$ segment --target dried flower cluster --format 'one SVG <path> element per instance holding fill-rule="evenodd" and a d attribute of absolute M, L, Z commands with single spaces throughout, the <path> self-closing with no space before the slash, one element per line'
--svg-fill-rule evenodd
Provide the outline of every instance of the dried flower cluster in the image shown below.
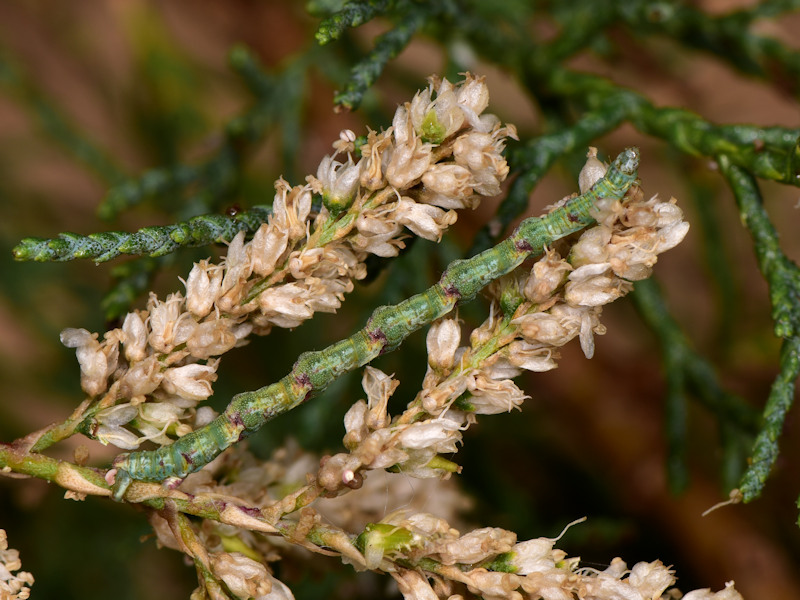
<path fill-rule="evenodd" d="M 387 411 L 388 401 L 399 382 L 371 366 L 364 369 L 363 386 L 368 399 L 356 402 L 345 417 L 345 452 L 323 458 L 314 477 L 316 459 L 292 446 L 278 451 L 270 461 L 257 461 L 240 444 L 185 481 L 181 489 L 196 498 L 208 497 L 249 507 L 272 525 L 281 525 L 283 537 L 269 538 L 244 528 L 207 520 L 190 529 L 197 549 L 187 548 L 187 534 L 161 513 L 150 516 L 161 544 L 186 551 L 236 595 L 263 598 L 292 598 L 290 590 L 274 577 L 268 563 L 279 558 L 291 560 L 291 544 L 326 554 L 336 554 L 357 568 L 389 572 L 406 600 L 461 600 L 470 593 L 487 599 L 569 600 L 573 598 L 647 600 L 659 599 L 676 582 L 672 570 L 658 561 L 628 566 L 617 558 L 604 570 L 580 567 L 578 560 L 553 547 L 557 539 L 541 538 L 519 542 L 514 532 L 488 526 L 462 534 L 453 526 L 465 500 L 457 493 L 441 495 L 439 487 L 452 488 L 452 481 L 437 482 L 437 516 L 427 512 L 425 487 L 459 469 L 456 464 L 440 455 L 456 453 L 463 429 L 475 422 L 478 414 L 493 414 L 518 408 L 526 396 L 511 379 L 525 370 L 545 371 L 556 367 L 557 349 L 577 337 L 587 357 L 594 353 L 593 335 L 605 332 L 599 321 L 601 307 L 630 290 L 630 281 L 647 277 L 659 254 L 679 243 L 689 229 L 674 201 L 645 200 L 637 186 L 623 200 L 600 207 L 597 226 L 547 252 L 527 273 L 521 270 L 492 286 L 495 297 L 489 319 L 472 333 L 469 346 L 460 346 L 461 331 L 456 319 L 442 319 L 428 330 L 428 369 L 421 391 L 402 415 L 392 418 Z M 741 600 L 731 582 L 721 591 L 698 590 L 683 596 L 688 600 Z M 423 478 L 412 497 L 403 491 L 409 476 Z M 197 597 L 217 597 L 206 582 L 196 593 Z M 380 477 L 367 471 L 390 469 Z M 586 167 L 597 169 L 591 155 Z"/>
<path fill-rule="evenodd" d="M 0 528 L 0 600 L 25 600 L 30 597 L 31 586 L 34 584 L 34 578 L 32 574 L 24 571 L 20 571 L 22 564 L 17 550 L 8 548 L 7 537 L 6 531 Z"/>
<path fill-rule="evenodd" d="M 277 180 L 271 218 L 246 242 L 243 231 L 229 244 L 227 256 L 216 265 L 205 259 L 194 265 L 185 283 L 186 294 L 174 293 L 164 301 L 151 294 L 147 309 L 128 313 L 121 328 L 108 331 L 102 339 L 83 329 L 66 329 L 60 338 L 65 345 L 76 350 L 83 389 L 91 397 L 92 436 L 125 449 L 134 449 L 147 439 L 163 445 L 211 420 L 209 410 L 196 410 L 197 403 L 211 396 L 220 355 L 245 342 L 250 333 L 266 334 L 273 326 L 295 328 L 318 311 L 335 312 L 356 280 L 366 276 L 366 255 L 393 256 L 404 246 L 405 231 L 433 241 L 458 217 L 454 209 L 477 206 L 482 197 L 497 195 L 509 169 L 501 153 L 507 136 L 516 137 L 513 126 L 502 127 L 495 115 L 484 114 L 490 96 L 483 79 L 469 75 L 457 85 L 432 77 L 430 87 L 396 110 L 392 126 L 384 132 L 369 132 L 366 143 L 357 148 L 355 134 L 346 130 L 334 145 L 335 152 L 321 161 L 316 176 L 309 176 L 305 185 L 292 187 L 283 180 Z M 321 210 L 312 210 L 314 197 L 322 199 Z"/>
<path fill-rule="evenodd" d="M 368 400 L 355 403 L 344 418 L 347 434 L 343 440 L 349 452 L 331 457 L 320 470 L 319 481 L 330 493 L 355 484 L 366 470 L 393 467 L 414 477 L 446 477 L 458 467 L 440 455 L 456 453 L 463 431 L 476 421 L 476 415 L 506 412 L 519 407 L 527 396 L 512 379 L 526 370 L 540 373 L 557 367 L 558 348 L 577 337 L 587 358 L 594 354 L 594 335 L 606 332 L 600 321 L 601 307 L 632 290 L 632 281 L 647 277 L 659 254 L 681 242 L 689 229 L 674 201 L 644 200 L 640 188 L 634 186 L 623 201 L 600 207 L 597 226 L 583 232 L 564 259 L 555 249 L 549 249 L 527 274 L 519 272 L 494 284 L 496 299 L 489 318 L 470 334 L 470 346 L 460 346 L 461 329 L 455 317 L 443 319 L 431 326 L 427 335 L 428 369 L 420 392 L 404 414 L 392 419 L 387 412 L 388 400 L 398 385 L 391 377 L 369 366 L 365 371 L 363 385 Z"/>
<path fill-rule="evenodd" d="M 689 229 L 674 201 L 645 200 L 640 188 L 634 185 L 622 201 L 601 201 L 593 228 L 554 244 L 530 269 L 520 269 L 489 286 L 493 297 L 489 318 L 461 346 L 462 330 L 456 317 L 434 322 L 427 335 L 428 367 L 420 392 L 401 415 L 389 415 L 388 401 L 400 382 L 371 366 L 362 375 L 366 400 L 357 401 L 345 415 L 344 452 L 318 459 L 290 445 L 266 461 L 256 460 L 242 444 L 227 451 L 170 493 L 161 510 L 148 512 L 159 543 L 192 557 L 201 583 L 191 598 L 285 600 L 294 598 L 289 588 L 275 577 L 270 562 L 291 559 L 298 547 L 338 557 L 357 568 L 390 573 L 406 600 L 461 600 L 470 594 L 488 599 L 573 600 L 655 600 L 676 582 L 671 570 L 658 561 L 628 566 L 619 558 L 603 571 L 587 568 L 554 547 L 557 537 L 518 542 L 514 532 L 488 526 L 460 534 L 459 514 L 466 501 L 449 478 L 460 466 L 451 460 L 462 441 L 462 432 L 484 415 L 517 410 L 528 396 L 512 380 L 524 371 L 541 372 L 556 368 L 559 348 L 577 337 L 587 359 L 594 354 L 594 336 L 606 332 L 600 321 L 602 306 L 628 293 L 634 281 L 648 277 L 659 254 L 679 244 Z M 515 130 L 485 113 L 489 94 L 482 80 L 468 75 L 458 86 L 438 79 L 397 111 L 389 130 L 370 133 L 362 145 L 346 130 L 303 187 L 277 181 L 272 216 L 249 240 L 239 233 L 218 265 L 204 259 L 195 265 L 185 282 L 186 291 L 161 300 L 151 295 L 146 309 L 128 313 L 122 326 L 99 337 L 80 328 L 63 331 L 62 343 L 76 349 L 87 399 L 76 412 L 76 423 L 92 416 L 94 438 L 130 450 L 149 440 L 164 445 L 213 419 L 213 410 L 197 404 L 211 396 L 220 356 L 255 334 L 267 334 L 273 326 L 294 328 L 318 311 L 334 312 L 364 273 L 367 255 L 396 256 L 408 232 L 435 241 L 456 218 L 455 209 L 474 208 L 482 197 L 496 195 L 509 170 L 500 152 Z M 18 598 L 27 598 L 30 574 L 10 575 L 21 565 L 0 531 L 0 572 Z M 585 193 L 606 171 L 591 148 L 578 184 Z M 177 496 L 205 506 L 219 517 L 191 520 L 172 503 Z M 684 596 L 687 600 L 739 600 L 740 596 L 730 583 L 722 592 L 699 590 Z M 437 515 L 431 514 L 424 489 L 435 484 Z M 422 479 L 408 494 L 409 477 Z"/>

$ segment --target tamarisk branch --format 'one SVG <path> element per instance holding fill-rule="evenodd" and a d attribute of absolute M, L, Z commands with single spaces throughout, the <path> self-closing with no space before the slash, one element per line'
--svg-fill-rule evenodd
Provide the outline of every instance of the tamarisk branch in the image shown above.
<path fill-rule="evenodd" d="M 223 413 L 210 423 L 157 450 L 121 454 L 114 461 L 114 499 L 121 500 L 132 480 L 157 481 L 183 477 L 201 468 L 227 448 L 256 431 L 272 418 L 289 411 L 320 392 L 340 376 L 368 363 L 381 354 L 395 349 L 413 332 L 450 312 L 459 301 L 470 299 L 489 283 L 513 270 L 529 257 L 540 254 L 545 246 L 595 222 L 593 215 L 598 201 L 621 199 L 636 179 L 639 157 L 638 148 L 629 148 L 619 155 L 603 177 L 581 195 L 568 201 L 545 217 L 525 219 L 504 242 L 469 259 L 454 262 L 446 269 L 438 283 L 427 290 L 396 305 L 379 307 L 372 314 L 365 327 L 348 338 L 321 350 L 302 354 L 290 373 L 277 382 L 254 391 L 238 394 Z"/>

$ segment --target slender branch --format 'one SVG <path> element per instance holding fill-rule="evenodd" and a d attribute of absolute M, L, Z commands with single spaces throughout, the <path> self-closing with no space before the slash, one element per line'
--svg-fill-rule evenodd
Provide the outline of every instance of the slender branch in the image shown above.
<path fill-rule="evenodd" d="M 81 258 L 93 259 L 97 263 L 104 262 L 125 254 L 155 257 L 166 255 L 182 247 L 195 247 L 230 241 L 240 231 L 254 232 L 271 215 L 269 207 L 258 206 L 230 215 L 209 214 L 194 217 L 186 221 L 170 225 L 145 227 L 135 232 L 110 231 L 90 234 L 86 236 L 67 232 L 54 239 L 45 239 L 33 237 L 25 238 L 12 250 L 15 259 L 21 261 L 33 260 L 38 262 L 65 261 Z"/>
<path fill-rule="evenodd" d="M 406 1 L 402 3 L 402 11 L 392 29 L 376 38 L 372 51 L 351 69 L 349 80 L 344 89 L 336 93 L 334 97 L 334 104 L 352 110 L 356 109 L 361 103 L 366 92 L 377 80 L 390 60 L 396 57 L 408 45 L 412 38 L 425 24 L 429 20 L 439 12 L 444 3 L 419 3 Z"/>
<path fill-rule="evenodd" d="M 350 0 L 341 9 L 321 22 L 315 34 L 315 38 L 320 45 L 324 45 L 341 37 L 345 30 L 357 27 L 393 9 L 397 0 L 378 0 L 354 1 Z"/>
<path fill-rule="evenodd" d="M 781 250 L 777 233 L 764 208 L 759 188 L 752 175 L 738 166 L 726 155 L 721 155 L 718 160 L 721 170 L 731 186 L 744 224 L 751 233 L 760 270 L 769 284 L 770 299 L 776 335 L 784 339 L 780 357 L 780 371 L 772 385 L 763 414 L 764 422 L 753 447 L 751 462 L 740 483 L 740 487 L 745 503 L 759 496 L 779 452 L 778 443 L 788 411 L 794 400 L 795 381 L 800 374 L 800 270 Z"/>

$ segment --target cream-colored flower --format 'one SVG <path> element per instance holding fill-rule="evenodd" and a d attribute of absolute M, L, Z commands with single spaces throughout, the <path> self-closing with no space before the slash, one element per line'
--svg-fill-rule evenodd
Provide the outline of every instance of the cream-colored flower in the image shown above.
<path fill-rule="evenodd" d="M 335 213 L 347 208 L 352 204 L 360 184 L 361 172 L 366 162 L 354 163 L 351 155 L 348 154 L 346 163 L 335 160 L 335 156 L 324 156 L 317 170 L 316 182 L 312 182 L 312 187 L 317 183 L 320 189 L 314 189 L 315 193 L 321 194 L 325 206 L 330 210 Z"/>
<path fill-rule="evenodd" d="M 127 360 L 132 363 L 142 360 L 147 356 L 147 347 L 148 339 L 147 328 L 144 322 L 149 313 L 141 311 L 134 311 L 127 314 L 122 325 L 124 354 Z"/>
<path fill-rule="evenodd" d="M 648 562 L 640 562 L 634 565 L 628 577 L 628 581 L 631 587 L 635 588 L 645 600 L 656 600 L 660 599 L 667 588 L 675 583 L 674 571 L 665 566 L 660 561 Z"/>
<path fill-rule="evenodd" d="M 208 260 L 201 260 L 193 266 L 186 281 L 186 308 L 194 315 L 199 318 L 206 316 L 212 309 L 221 289 L 223 274 L 223 268 L 219 265 L 210 264 Z"/>
<path fill-rule="evenodd" d="M 224 582 L 237 597 L 246 598 L 261 598 L 272 592 L 272 581 L 265 566 L 237 552 L 222 552 L 210 555 L 211 567 L 215 575 Z"/>
<path fill-rule="evenodd" d="M 170 294 L 165 301 L 161 301 L 151 292 L 148 304 L 150 332 L 148 338 L 149 345 L 158 352 L 166 353 L 172 350 L 175 344 L 175 334 L 178 329 L 179 320 L 182 316 L 184 307 L 183 296 L 179 293 Z"/>
<path fill-rule="evenodd" d="M 549 299 L 564 282 L 568 274 L 573 268 L 566 260 L 562 259 L 556 251 L 547 249 L 543 257 L 534 264 L 530 275 L 524 285 L 524 295 L 532 302 L 540 304 Z"/>
<path fill-rule="evenodd" d="M 453 367 L 455 359 L 455 354 L 460 342 L 461 336 L 461 330 L 456 319 L 446 318 L 437 321 L 431 325 L 427 333 L 426 342 L 428 354 L 428 363 L 433 369 L 440 370 L 448 370 Z"/>
<path fill-rule="evenodd" d="M 27 600 L 30 596 L 30 589 L 34 582 L 34 578 L 32 574 L 24 571 L 20 571 L 22 564 L 17 550 L 8 547 L 6 530 L 0 529 L 0 597 L 4 600 Z"/>
<path fill-rule="evenodd" d="M 216 380 L 216 361 L 209 361 L 207 365 L 195 364 L 190 364 L 179 367 L 175 367 L 165 370 L 162 386 L 167 392 L 189 400 L 203 400 L 207 398 L 213 393 L 211 383 Z"/>
<path fill-rule="evenodd" d="M 404 569 L 401 569 L 396 572 L 390 573 L 398 584 L 398 588 L 403 595 L 405 600 L 439 600 L 439 596 L 435 592 L 423 575 L 416 571 Z"/>
<path fill-rule="evenodd" d="M 443 564 L 450 565 L 458 563 L 475 564 L 502 553 L 510 551 L 516 542 L 516 534 L 510 531 L 498 528 L 489 527 L 474 530 L 460 537 L 456 540 L 449 540 L 437 545 L 437 551 Z"/>
<path fill-rule="evenodd" d="M 75 348 L 77 357 L 81 370 L 81 385 L 85 392 L 91 396 L 95 396 L 104 392 L 108 386 L 108 377 L 117 369 L 119 350 L 119 342 L 124 336 L 121 330 L 113 330 L 107 333 L 103 343 L 98 342 L 96 333 L 91 333 L 84 329 L 67 328 L 61 332 L 60 338 L 63 345 L 69 348 Z"/>
<path fill-rule="evenodd" d="M 692 591 L 686 594 L 682 598 L 682 600 L 743 600 L 743 598 L 739 592 L 735 590 L 734 581 L 726 582 L 725 588 L 716 593 L 707 588 L 699 590 Z"/>
<path fill-rule="evenodd" d="M 578 178 L 580 193 L 584 195 L 594 184 L 605 176 L 607 168 L 602 162 L 597 159 L 597 148 L 593 147 L 589 147 L 587 154 L 587 160 L 580 172 Z"/>

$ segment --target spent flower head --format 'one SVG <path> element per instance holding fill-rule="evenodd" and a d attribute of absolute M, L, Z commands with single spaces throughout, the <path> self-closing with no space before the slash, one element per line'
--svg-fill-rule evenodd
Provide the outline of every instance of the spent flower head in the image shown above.
<path fill-rule="evenodd" d="M 217 262 L 206 259 L 196 263 L 184 281 L 185 293 L 175 292 L 162 301 L 152 293 L 145 309 L 128 313 L 121 328 L 111 330 L 102 337 L 82 329 L 66 329 L 62 335 L 63 344 L 76 349 L 83 388 L 93 401 L 95 415 L 89 428 L 100 441 L 131 450 L 147 439 L 163 444 L 195 428 L 196 405 L 211 396 L 220 356 L 243 344 L 251 334 L 266 334 L 274 327 L 294 328 L 319 312 L 336 312 L 355 281 L 365 277 L 367 255 L 396 256 L 410 234 L 436 241 L 457 218 L 456 208 L 475 207 L 482 197 L 498 194 L 509 169 L 502 154 L 506 137 L 516 137 L 513 126 L 501 126 L 497 117 L 483 113 L 488 105 L 488 90 L 482 78 L 468 74 L 458 83 L 432 78 L 428 87 L 397 109 L 391 127 L 381 132 L 370 131 L 365 144 L 356 151 L 354 132 L 344 131 L 333 145 L 334 153 L 322 159 L 315 176 L 309 174 L 304 185 L 292 186 L 281 178 L 276 183 L 271 215 L 249 241 L 241 231 L 228 245 L 226 256 Z M 322 209 L 313 209 L 315 196 L 322 199 Z M 160 406 L 156 411 L 142 407 L 150 403 Z M 114 406 L 125 407 L 121 412 L 109 411 Z"/>

